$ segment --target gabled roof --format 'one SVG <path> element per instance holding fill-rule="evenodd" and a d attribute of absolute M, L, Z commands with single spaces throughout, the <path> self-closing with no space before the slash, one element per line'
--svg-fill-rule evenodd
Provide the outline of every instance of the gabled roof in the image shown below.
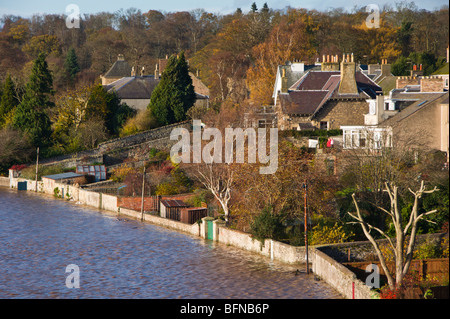
<path fill-rule="evenodd" d="M 153 75 L 147 75 L 143 76 L 124 77 L 109 84 L 103 86 L 108 92 L 115 91 L 121 99 L 150 99 L 153 91 L 160 81 L 160 79 L 155 79 Z M 196 96 L 197 99 L 209 99 L 209 95 L 201 94 L 197 92 L 197 88 L 198 89 L 205 93 L 205 89 L 199 86 L 204 84 L 199 80 L 198 80 L 193 83 Z M 194 74 L 189 74 L 192 76 Z"/>
<path fill-rule="evenodd" d="M 123 60 L 117 60 L 107 72 L 104 76 L 104 77 L 108 78 L 127 77 L 131 76 L 131 72 L 132 68 L 127 61 Z"/>
<path fill-rule="evenodd" d="M 283 112 L 288 114 L 307 115 L 315 115 L 329 99 L 346 99 L 350 98 L 365 99 L 374 99 L 377 94 L 381 93 L 381 87 L 360 71 L 355 72 L 355 77 L 357 84 L 358 94 L 340 94 L 338 90 L 341 76 L 340 71 L 309 71 L 292 86 L 288 93 L 280 94 L 280 101 Z"/>
<path fill-rule="evenodd" d="M 397 123 L 436 102 L 443 104 L 448 104 L 448 100 L 449 94 L 448 92 L 443 93 L 425 96 L 421 99 L 418 100 L 404 109 L 380 124 L 380 126 L 386 127 L 387 126 L 393 126 Z"/>
<path fill-rule="evenodd" d="M 329 91 L 323 90 L 317 90 L 313 91 L 292 91 L 288 93 L 280 94 L 280 101 L 283 112 L 287 114 L 306 115 L 310 115 L 314 113 L 318 107 L 326 101 L 325 97 L 329 94 Z"/>
<path fill-rule="evenodd" d="M 130 77 L 130 76 L 122 78 L 109 84 L 104 86 L 107 91 L 115 91 L 121 99 L 150 99 L 152 93 L 154 89 L 160 81 L 159 79 L 155 79 L 153 75 L 143 76 Z"/>

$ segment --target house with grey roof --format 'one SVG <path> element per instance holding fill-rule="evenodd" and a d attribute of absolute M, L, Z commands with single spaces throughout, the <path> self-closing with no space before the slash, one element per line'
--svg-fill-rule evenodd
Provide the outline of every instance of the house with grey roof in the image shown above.
<path fill-rule="evenodd" d="M 111 67 L 105 74 L 100 76 L 100 77 L 102 81 L 102 85 L 106 85 L 118 80 L 124 77 L 130 77 L 132 74 L 132 68 L 128 62 L 124 58 L 123 54 L 119 54 L 117 59 Z"/>
<path fill-rule="evenodd" d="M 343 149 L 360 149 L 381 150 L 387 147 L 398 147 L 407 143 L 413 148 L 425 151 L 438 151 L 446 153 L 448 166 L 449 154 L 449 113 L 448 92 L 443 91 L 437 80 L 431 77 L 424 77 L 421 82 L 417 77 L 399 78 L 397 82 L 398 88 L 394 89 L 386 96 L 380 95 L 369 103 L 369 112 L 364 116 L 364 125 L 342 125 L 343 137 Z"/>
<path fill-rule="evenodd" d="M 150 101 L 151 95 L 154 89 L 160 81 L 160 78 L 167 64 L 167 59 L 159 59 L 155 69 L 154 75 L 146 75 L 144 66 L 140 70 L 139 75 L 137 75 L 136 68 L 131 66 L 124 60 L 123 55 L 119 55 L 118 60 L 114 63 L 110 69 L 102 78 L 102 86 L 109 92 L 116 92 L 121 101 L 137 111 L 141 111 L 146 109 Z M 196 96 L 196 105 L 200 105 L 209 106 L 209 88 L 201 82 L 201 80 L 192 73 L 190 73 Z"/>
<path fill-rule="evenodd" d="M 299 130 L 303 128 L 330 129 L 338 129 L 343 125 L 364 125 L 364 115 L 369 111 L 369 100 L 374 100 L 381 92 L 381 88 L 364 73 L 356 69 L 356 64 L 353 59 L 353 55 L 344 55 L 340 63 L 337 56 L 327 57 L 321 64 L 321 71 L 309 70 L 289 88 L 285 86 L 280 90 L 275 107 L 277 115 L 278 128 L 282 130 L 292 129 Z"/>
<path fill-rule="evenodd" d="M 304 75 L 311 70 L 320 70 L 320 65 L 312 65 L 297 61 L 292 62 L 288 61 L 283 65 L 279 65 L 277 68 L 275 81 L 273 93 L 272 97 L 274 100 L 274 104 L 275 106 L 278 94 L 284 87 L 289 88 L 295 83 Z"/>

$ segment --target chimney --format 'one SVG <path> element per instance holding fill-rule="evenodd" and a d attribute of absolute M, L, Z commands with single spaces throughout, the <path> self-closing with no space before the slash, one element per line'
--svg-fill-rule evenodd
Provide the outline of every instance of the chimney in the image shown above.
<path fill-rule="evenodd" d="M 384 95 L 382 94 L 376 96 L 376 108 L 377 124 L 381 123 L 383 120 L 383 116 L 385 112 L 385 110 Z"/>
<path fill-rule="evenodd" d="M 283 67 L 281 70 L 281 93 L 287 93 L 288 91 L 288 80 L 286 76 L 286 71 Z"/>
<path fill-rule="evenodd" d="M 358 94 L 358 90 L 355 76 L 356 70 L 356 64 L 353 60 L 353 55 L 347 55 L 347 61 L 343 60 L 341 63 L 341 77 L 339 87 L 339 94 Z"/>
<path fill-rule="evenodd" d="M 155 73 L 154 77 L 155 79 L 159 79 L 159 66 L 157 62 L 155 69 Z"/>
<path fill-rule="evenodd" d="M 332 55 L 323 55 L 323 61 L 321 65 L 321 71 L 339 71 L 339 64 L 337 58 L 337 54 L 336 56 Z"/>
<path fill-rule="evenodd" d="M 388 64 L 388 63 L 387 59 L 382 59 L 381 72 L 381 76 L 390 76 L 391 74 L 391 64 Z"/>
<path fill-rule="evenodd" d="M 419 66 L 419 69 L 415 63 L 413 66 L 413 70 L 410 71 L 410 76 L 413 77 L 422 76 L 423 74 L 423 72 Z"/>

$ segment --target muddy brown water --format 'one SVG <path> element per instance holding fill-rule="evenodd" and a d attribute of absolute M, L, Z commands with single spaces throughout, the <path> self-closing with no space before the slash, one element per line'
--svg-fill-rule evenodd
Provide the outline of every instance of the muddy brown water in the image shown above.
<path fill-rule="evenodd" d="M 307 275 L 300 267 L 274 262 L 268 258 L 157 226 L 133 220 L 118 219 L 115 215 L 48 196 L 0 188 L 0 298 L 69 298 L 113 298 L 222 299 L 226 298 L 255 299 L 341 299 L 340 295 L 324 282 L 314 280 L 313 275 Z M 66 279 L 75 273 L 65 270 L 70 264 L 79 266 L 79 288 L 67 288 Z"/>

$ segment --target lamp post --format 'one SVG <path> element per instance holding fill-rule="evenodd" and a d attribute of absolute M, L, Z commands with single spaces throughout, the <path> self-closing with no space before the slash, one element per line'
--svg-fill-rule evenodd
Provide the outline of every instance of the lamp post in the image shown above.
<path fill-rule="evenodd" d="M 305 243 L 306 263 L 306 273 L 309 274 L 309 269 L 308 242 L 308 236 L 307 217 L 307 185 L 306 178 L 303 185 L 304 191 L 304 223 L 305 239 Z"/>
<path fill-rule="evenodd" d="M 143 221 L 144 217 L 144 200 L 145 182 L 145 176 L 146 170 L 145 161 L 144 163 L 143 173 L 142 186 L 141 204 L 141 221 Z"/>
<path fill-rule="evenodd" d="M 38 174 L 39 158 L 39 147 L 37 147 L 37 154 L 36 163 L 35 180 L 35 192 L 39 191 L 38 190 Z"/>

